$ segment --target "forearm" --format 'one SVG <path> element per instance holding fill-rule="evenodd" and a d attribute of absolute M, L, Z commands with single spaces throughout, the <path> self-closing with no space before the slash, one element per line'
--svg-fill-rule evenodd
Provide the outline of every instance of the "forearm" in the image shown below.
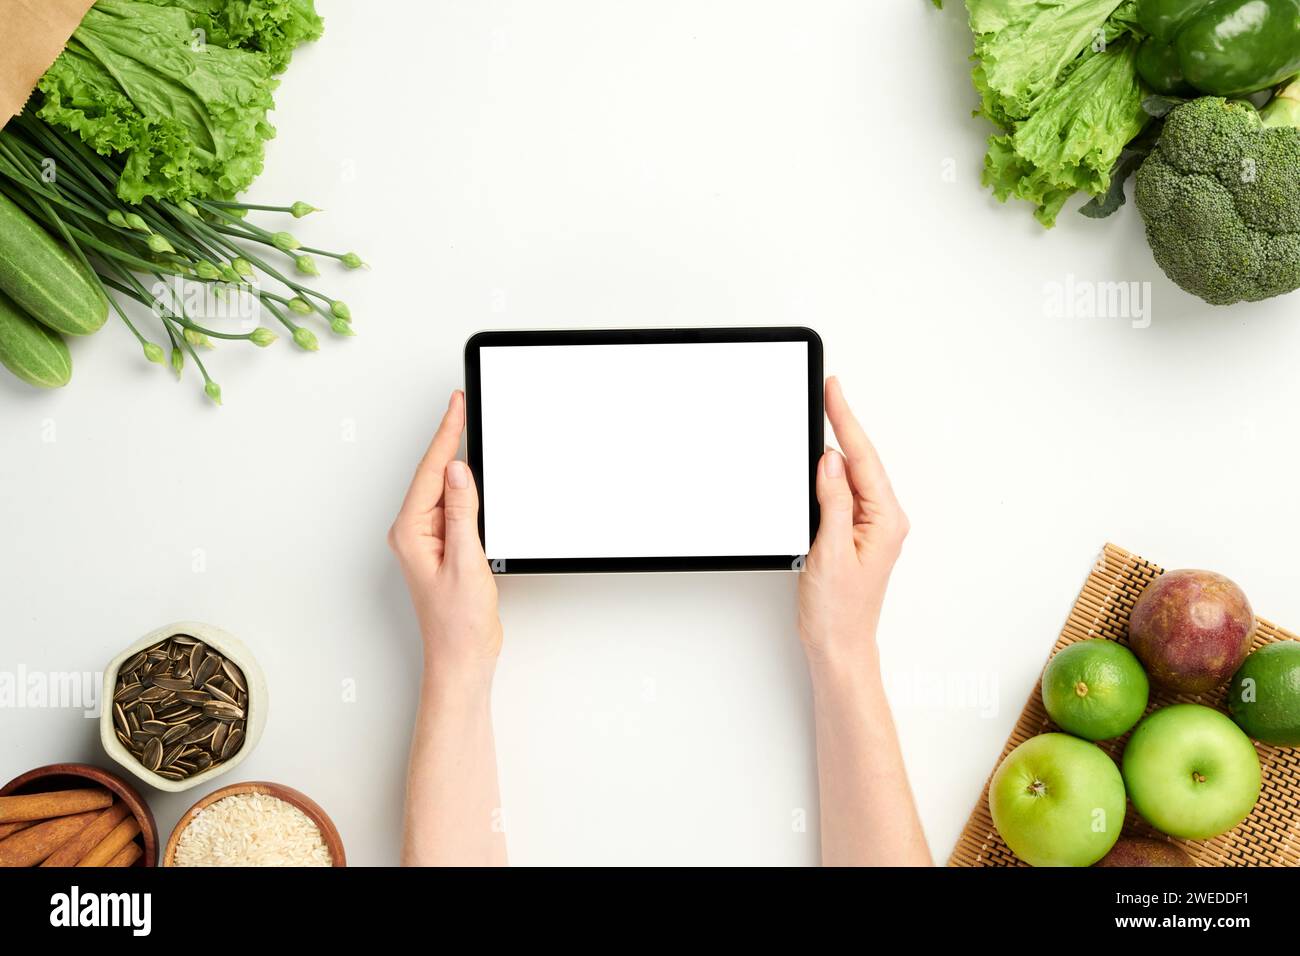
<path fill-rule="evenodd" d="M 814 662 L 811 667 L 814 702 L 820 796 L 822 862 L 828 866 L 918 866 L 933 864 L 910 789 L 899 745 L 874 650 L 850 661 L 831 663 Z"/>
<path fill-rule="evenodd" d="M 427 668 L 422 680 L 419 709 L 413 737 L 407 783 L 402 863 L 406 865 L 494 866 L 506 864 L 506 843 L 501 821 L 499 787 L 490 706 L 491 673 L 477 674 L 469 677 L 440 675 Z"/>

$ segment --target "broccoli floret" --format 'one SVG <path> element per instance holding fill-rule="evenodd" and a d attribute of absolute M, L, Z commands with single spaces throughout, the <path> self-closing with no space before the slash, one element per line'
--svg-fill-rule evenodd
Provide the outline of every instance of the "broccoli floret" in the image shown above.
<path fill-rule="evenodd" d="M 1232 193 L 1237 206 L 1245 220 L 1256 228 L 1275 234 L 1290 234 L 1300 232 L 1300 132 L 1294 128 L 1273 128 L 1259 131 L 1248 142 L 1237 169 L 1225 171 L 1224 181 Z"/>
<path fill-rule="evenodd" d="M 1269 298 L 1300 289 L 1300 130 L 1293 126 L 1266 126 L 1251 105 L 1208 96 L 1179 107 L 1169 114 L 1158 146 L 1137 172 L 1135 196 L 1155 259 L 1167 275 L 1182 288 L 1217 306 Z"/>

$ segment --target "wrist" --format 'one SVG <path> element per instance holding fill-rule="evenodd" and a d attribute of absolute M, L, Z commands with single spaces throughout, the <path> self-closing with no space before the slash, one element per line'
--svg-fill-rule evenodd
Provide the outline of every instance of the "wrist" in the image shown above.
<path fill-rule="evenodd" d="M 878 652 L 873 638 L 864 640 L 859 638 L 843 649 L 829 651 L 825 646 L 806 648 L 810 677 L 815 693 L 868 690 L 877 688 L 882 684 Z"/>
<path fill-rule="evenodd" d="M 454 705 L 471 705 L 489 701 L 495 669 L 496 659 L 451 660 L 446 655 L 438 656 L 426 652 L 422 677 L 423 693 L 436 702 Z"/>

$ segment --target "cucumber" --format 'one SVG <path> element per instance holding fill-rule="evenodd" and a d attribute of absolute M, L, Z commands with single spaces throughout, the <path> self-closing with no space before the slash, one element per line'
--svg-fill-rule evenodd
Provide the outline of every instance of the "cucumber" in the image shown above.
<path fill-rule="evenodd" d="M 70 335 L 87 335 L 99 331 L 108 317 L 108 302 L 101 289 L 71 252 L 55 239 L 6 196 L 0 193 L 0 289 L 31 316 L 55 331 Z"/>
<path fill-rule="evenodd" d="M 59 334 L 30 318 L 8 297 L 0 291 L 0 363 L 22 380 L 37 387 L 50 388 L 62 387 L 70 382 L 72 367 L 69 349 Z"/>

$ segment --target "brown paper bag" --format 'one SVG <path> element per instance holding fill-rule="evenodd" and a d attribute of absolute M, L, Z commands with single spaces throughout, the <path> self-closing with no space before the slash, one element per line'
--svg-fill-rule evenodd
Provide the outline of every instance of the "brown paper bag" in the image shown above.
<path fill-rule="evenodd" d="M 21 111 L 36 84 L 61 51 L 89 8 L 93 5 L 93 0 L 0 0 L 0 98 L 0 126 Z"/>

